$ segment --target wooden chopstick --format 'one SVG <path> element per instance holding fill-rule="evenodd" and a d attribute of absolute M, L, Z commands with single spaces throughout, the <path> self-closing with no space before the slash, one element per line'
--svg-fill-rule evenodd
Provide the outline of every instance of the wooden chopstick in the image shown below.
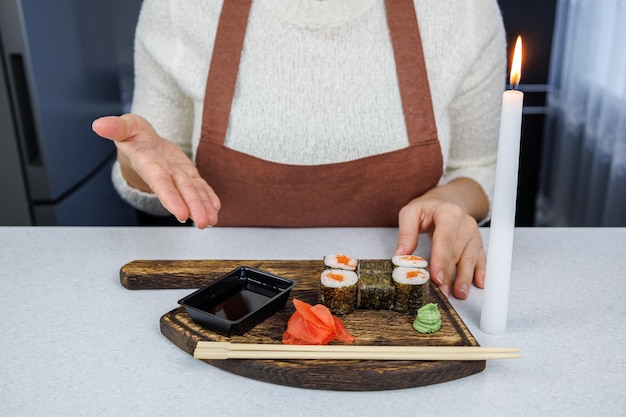
<path fill-rule="evenodd" d="M 378 351 L 382 350 L 395 351 L 413 351 L 422 349 L 454 352 L 462 349 L 466 351 L 487 352 L 512 353 L 519 352 L 518 348 L 485 347 L 475 346 L 410 346 L 406 345 L 402 346 L 394 345 L 342 345 L 338 344 L 328 345 L 299 345 L 277 344 L 267 343 L 269 344 L 241 343 L 203 341 L 198 341 L 196 347 L 201 349 L 214 348 L 221 348 L 242 351 L 254 351 L 265 350 L 274 351 L 278 350 L 283 351 L 318 351 L 321 349 L 325 351 Z"/>
<path fill-rule="evenodd" d="M 194 352 L 194 358 L 211 360 L 234 359 L 294 359 L 347 360 L 351 359 L 360 360 L 480 360 L 516 358 L 520 357 L 519 350 L 515 348 L 506 348 L 471 346 L 372 346 L 350 345 L 293 345 L 271 344 L 254 344 L 219 342 L 199 341 Z"/>

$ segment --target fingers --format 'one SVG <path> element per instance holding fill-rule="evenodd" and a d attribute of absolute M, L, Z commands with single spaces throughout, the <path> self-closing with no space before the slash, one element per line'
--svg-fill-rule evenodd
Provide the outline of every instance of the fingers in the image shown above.
<path fill-rule="evenodd" d="M 421 206 L 417 204 L 409 204 L 400 210 L 398 218 L 398 239 L 394 255 L 405 255 L 413 253 L 418 244 L 419 234 L 421 232 L 420 228 L 423 222 L 423 218 Z"/>
<path fill-rule="evenodd" d="M 486 262 L 485 253 L 483 249 L 481 237 L 472 236 L 462 250 L 457 266 L 456 275 L 453 286 L 453 293 L 456 298 L 462 299 L 466 299 L 469 293 L 473 279 L 475 281 L 478 274 L 482 273 L 484 282 L 484 270 Z"/>
<path fill-rule="evenodd" d="M 486 257 L 481 236 L 475 220 L 470 216 L 458 205 L 444 202 L 421 199 L 416 199 L 401 210 L 399 214 L 399 223 L 398 240 L 395 255 L 412 253 L 417 247 L 419 233 L 427 230 L 432 231 L 432 247 L 430 263 L 430 270 L 431 278 L 447 297 L 451 294 L 460 299 L 465 299 L 468 295 L 473 281 L 479 287 L 483 288 L 486 265 Z"/>
<path fill-rule="evenodd" d="M 177 218 L 179 222 L 183 223 L 189 218 L 191 214 L 185 201 L 169 175 L 164 170 L 157 166 L 152 170 L 154 171 L 158 170 L 160 172 L 151 175 L 147 181 L 150 188 L 158 197 L 165 209 L 171 213 Z"/>
<path fill-rule="evenodd" d="M 436 215 L 436 225 L 433 237 L 433 247 L 431 257 L 431 278 L 440 285 L 440 289 L 448 296 L 451 292 L 459 299 L 467 298 L 473 281 L 477 279 L 480 283 L 484 282 L 484 273 L 486 262 L 482 239 L 475 220 L 466 214 L 457 206 L 450 206 Z"/>
<path fill-rule="evenodd" d="M 92 122 L 92 130 L 97 134 L 102 137 L 108 139 L 112 139 L 117 133 L 118 126 L 117 116 L 108 116 L 106 117 L 102 117 L 97 119 Z"/>
<path fill-rule="evenodd" d="M 164 207 L 174 215 L 180 222 L 184 222 L 191 217 L 197 227 L 201 229 L 217 224 L 218 219 L 218 212 L 220 208 L 220 203 L 219 199 L 213 190 L 199 175 L 190 177 L 180 172 L 176 172 L 172 174 L 161 173 L 163 174 L 156 176 L 151 184 L 151 188 L 159 197 Z"/>
<path fill-rule="evenodd" d="M 123 141 L 131 137 L 132 131 L 128 118 L 123 118 L 120 116 L 107 116 L 95 120 L 92 124 L 93 131 L 102 137 L 108 139 L 115 141 Z"/>
<path fill-rule="evenodd" d="M 481 244 L 481 248 L 479 252 L 479 256 L 474 273 L 474 284 L 479 288 L 484 288 L 485 279 L 486 275 L 486 264 L 487 266 L 486 257 L 486 253 L 484 247 L 482 244 L 482 237 L 480 238 Z"/>
<path fill-rule="evenodd" d="M 165 208 L 170 212 L 183 224 L 188 218 L 192 220 L 197 228 L 202 229 L 215 225 L 218 220 L 218 210 L 214 209 L 215 203 L 212 201 L 217 198 L 213 191 L 211 197 L 202 186 L 188 183 L 180 188 L 175 187 L 172 183 L 168 184 L 165 181 L 154 186 L 160 191 L 156 192 Z"/>
<path fill-rule="evenodd" d="M 461 225 L 461 217 L 463 213 L 459 213 L 458 205 L 441 209 L 435 214 L 435 227 L 432 239 L 432 246 L 430 266 L 431 279 L 440 286 L 441 291 L 448 297 L 450 293 L 450 288 L 454 275 L 456 265 L 460 255 L 460 244 L 458 241 L 458 232 Z"/>
<path fill-rule="evenodd" d="M 198 175 L 193 177 L 185 176 L 174 177 L 176 187 L 182 198 L 189 213 L 189 217 L 193 220 L 196 226 L 201 229 L 215 225 L 218 219 L 218 212 L 220 208 L 220 202 L 212 188 Z"/>
<path fill-rule="evenodd" d="M 92 130 L 99 135 L 104 138 L 112 140 L 116 142 L 122 142 L 135 137 L 145 132 L 148 137 L 155 138 L 157 134 L 152 126 L 142 117 L 135 114 L 125 114 L 121 116 L 106 116 L 95 120 L 92 124 Z"/>

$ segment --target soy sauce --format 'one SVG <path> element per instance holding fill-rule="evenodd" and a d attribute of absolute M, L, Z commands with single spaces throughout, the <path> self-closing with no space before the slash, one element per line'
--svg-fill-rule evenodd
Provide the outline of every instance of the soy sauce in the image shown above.
<path fill-rule="evenodd" d="M 238 320 L 260 307 L 268 301 L 270 297 L 245 288 L 237 288 L 236 291 L 230 293 L 222 300 L 218 303 L 208 308 L 207 311 L 219 317 L 233 321 Z"/>

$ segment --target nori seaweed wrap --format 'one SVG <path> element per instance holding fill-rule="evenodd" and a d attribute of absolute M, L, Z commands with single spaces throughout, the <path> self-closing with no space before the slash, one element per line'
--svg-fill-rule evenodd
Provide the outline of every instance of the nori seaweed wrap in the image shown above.
<path fill-rule="evenodd" d="M 427 303 L 429 294 L 428 289 L 429 274 L 427 270 L 416 268 L 396 267 L 393 272 L 393 283 L 395 287 L 395 295 L 392 309 L 397 312 L 411 314 L 416 314 L 417 310 Z"/>
<path fill-rule="evenodd" d="M 327 307 L 334 314 L 341 315 L 350 313 L 357 307 L 357 287 L 358 277 L 356 273 L 352 271 L 341 270 L 337 269 L 326 269 L 321 274 L 320 281 L 319 302 Z"/>
<path fill-rule="evenodd" d="M 359 291 L 357 308 L 362 309 L 384 309 L 388 310 L 392 307 L 395 290 L 391 277 L 393 269 L 393 264 L 388 260 L 360 260 L 358 270 L 359 280 L 358 289 Z"/>

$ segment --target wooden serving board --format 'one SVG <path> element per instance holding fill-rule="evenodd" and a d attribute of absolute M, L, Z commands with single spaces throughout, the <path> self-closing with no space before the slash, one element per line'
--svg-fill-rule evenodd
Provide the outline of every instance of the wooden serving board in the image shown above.
<path fill-rule="evenodd" d="M 249 266 L 298 281 L 285 308 L 243 335 L 227 337 L 220 335 L 194 323 L 182 307 L 175 308 L 161 317 L 160 324 L 161 332 L 172 342 L 192 356 L 197 342 L 201 340 L 247 343 L 280 343 L 289 318 L 295 310 L 291 301 L 294 297 L 312 304 L 317 304 L 319 276 L 324 267 L 322 260 L 207 260 L 163 261 L 139 260 L 124 265 L 120 271 L 120 279 L 123 286 L 129 289 L 199 288 L 240 266 Z M 400 389 L 446 382 L 481 372 L 486 368 L 486 361 L 391 361 L 359 360 L 205 360 L 208 364 L 233 373 L 261 381 L 301 388 L 348 391 L 370 391 Z M 449 302 L 436 286 L 429 283 L 430 301 L 438 305 L 442 318 L 442 330 L 428 335 L 420 334 L 411 328 L 415 316 L 384 310 L 359 310 L 341 317 L 346 327 L 355 337 L 356 345 L 478 346 L 477 342 Z"/>

